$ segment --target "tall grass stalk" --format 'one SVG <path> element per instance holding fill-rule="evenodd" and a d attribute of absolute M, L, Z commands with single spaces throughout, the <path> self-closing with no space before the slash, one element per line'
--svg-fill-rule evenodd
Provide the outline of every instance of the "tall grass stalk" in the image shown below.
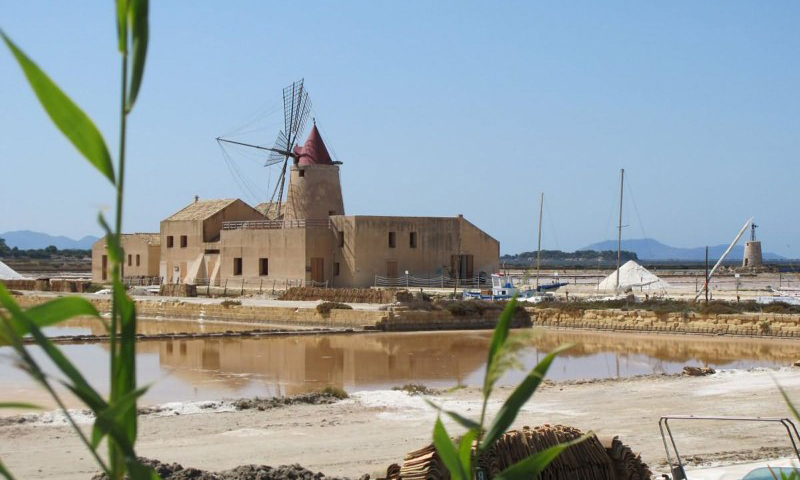
<path fill-rule="evenodd" d="M 103 321 L 91 303 L 81 297 L 64 297 L 25 310 L 21 309 L 9 292 L 0 283 L 0 303 L 6 312 L 0 312 L 0 345 L 11 346 L 16 353 L 21 366 L 51 397 L 61 410 L 100 468 L 113 480 L 121 480 L 126 474 L 133 479 L 158 479 L 158 475 L 138 461 L 134 449 L 137 436 L 137 401 L 148 389 L 136 387 L 136 317 L 135 306 L 127 294 L 121 279 L 122 263 L 124 256 L 120 242 L 122 231 L 127 129 L 127 117 L 131 113 L 141 86 L 149 39 L 149 0 L 116 0 L 117 47 L 121 55 L 120 137 L 116 169 L 105 141 L 91 119 L 0 29 L 0 35 L 19 64 L 28 82 L 43 107 L 55 125 L 77 149 L 115 187 L 116 201 L 114 228 L 110 228 L 104 217 L 99 215 L 98 220 L 106 233 L 106 249 L 111 263 L 113 291 L 109 337 L 110 388 L 107 401 L 86 380 L 83 375 L 43 333 L 42 328 L 76 316 L 88 316 Z M 77 426 L 55 387 L 56 382 L 60 384 L 85 404 L 96 416 L 89 437 Z M 56 366 L 66 380 L 55 379 L 42 370 L 21 339 L 28 334 Z M 104 461 L 97 450 L 103 439 L 107 442 L 108 456 Z M 0 408 L 31 408 L 28 404 L 0 403 Z M 14 479 L 11 473 L 0 461 L 0 474 L 7 479 Z"/>

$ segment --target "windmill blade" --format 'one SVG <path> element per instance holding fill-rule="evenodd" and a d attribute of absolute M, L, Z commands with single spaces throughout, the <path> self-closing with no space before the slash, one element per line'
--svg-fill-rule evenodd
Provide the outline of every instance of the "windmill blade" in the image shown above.
<path fill-rule="evenodd" d="M 285 129 L 286 135 L 289 141 L 289 146 L 294 147 L 298 137 L 303 131 L 307 123 L 311 108 L 311 104 L 307 90 L 304 87 L 304 80 L 302 79 L 283 89 L 283 95 L 284 101 Z"/>
<path fill-rule="evenodd" d="M 269 155 L 265 163 L 265 166 L 270 166 L 285 161 L 287 155 L 282 152 L 289 152 L 290 150 L 289 140 L 282 130 L 280 131 L 274 144 L 273 150 Z"/>

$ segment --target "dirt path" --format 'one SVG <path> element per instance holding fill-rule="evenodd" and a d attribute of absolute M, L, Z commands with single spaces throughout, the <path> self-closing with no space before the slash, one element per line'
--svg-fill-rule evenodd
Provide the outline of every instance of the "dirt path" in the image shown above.
<path fill-rule="evenodd" d="M 198 408 L 196 404 L 176 406 L 177 410 L 141 416 L 139 453 L 148 457 L 211 470 L 227 469 L 242 464 L 259 463 L 273 465 L 298 463 L 315 471 L 358 478 L 362 473 L 379 474 L 389 463 L 401 461 L 403 454 L 429 442 L 434 414 L 421 398 L 390 390 L 354 393 L 350 399 L 329 405 L 298 405 L 262 411 L 219 411 Z M 710 377 L 646 377 L 579 383 L 547 385 L 525 408 L 515 426 L 555 423 L 568 424 L 603 435 L 617 434 L 655 466 L 664 456 L 657 425 L 659 416 L 666 414 L 787 416 L 788 412 L 775 389 L 775 378 L 800 402 L 800 371 L 788 369 L 774 371 L 726 371 Z M 97 470 L 68 427 L 31 423 L 0 427 L 0 457 L 19 478 L 87 479 Z M 674 424 L 683 454 L 705 455 L 710 460 L 728 458 L 748 460 L 769 455 L 769 451 L 758 451 L 762 445 L 781 446 L 788 442 L 778 429 L 767 430 L 746 425 L 724 426 L 713 424 L 684 425 Z M 463 389 L 436 397 L 435 401 L 469 416 L 477 417 L 481 403 L 476 389 Z M 491 406 L 494 411 L 511 389 L 501 388 Z M 451 423 L 446 423 L 453 436 L 461 431 Z"/>

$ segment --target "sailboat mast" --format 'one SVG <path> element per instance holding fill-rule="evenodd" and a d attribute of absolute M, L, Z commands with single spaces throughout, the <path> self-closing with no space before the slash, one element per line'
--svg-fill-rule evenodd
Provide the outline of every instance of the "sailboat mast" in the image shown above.
<path fill-rule="evenodd" d="M 536 283 L 537 291 L 539 286 L 540 269 L 541 249 L 541 237 L 543 209 L 543 202 L 544 194 L 542 191 L 540 199 L 540 207 L 538 229 L 538 235 L 537 258 L 537 264 Z"/>
<path fill-rule="evenodd" d="M 616 285 L 615 290 L 619 290 L 620 280 L 621 252 L 621 244 L 622 222 L 623 197 L 624 175 L 624 169 L 625 168 L 621 169 L 620 190 L 619 215 L 618 226 L 618 239 L 617 262 L 616 281 Z"/>

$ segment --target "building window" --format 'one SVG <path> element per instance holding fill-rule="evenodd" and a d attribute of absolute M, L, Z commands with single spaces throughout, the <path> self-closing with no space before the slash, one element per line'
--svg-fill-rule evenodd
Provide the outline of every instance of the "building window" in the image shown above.
<path fill-rule="evenodd" d="M 140 255 L 138 254 L 136 254 L 136 266 L 139 267 L 140 265 Z"/>
<path fill-rule="evenodd" d="M 344 233 L 343 231 L 339 231 L 337 232 L 338 236 L 338 247 L 340 248 L 344 248 Z"/>
<path fill-rule="evenodd" d="M 130 254 L 128 254 L 128 266 L 132 266 L 132 255 Z"/>
<path fill-rule="evenodd" d="M 409 237 L 409 244 L 410 248 L 417 248 L 417 232 L 410 232 Z"/>
<path fill-rule="evenodd" d="M 331 210 L 329 212 L 328 210 L 328 215 L 330 216 L 335 215 L 335 211 Z"/>
<path fill-rule="evenodd" d="M 166 239 L 166 244 L 167 248 L 173 248 L 174 241 L 174 237 L 172 236 L 167 236 Z"/>
<path fill-rule="evenodd" d="M 259 261 L 259 275 L 262 276 L 268 276 L 269 267 L 268 264 L 268 258 L 260 258 Z"/>
<path fill-rule="evenodd" d="M 304 169 L 300 169 L 299 172 L 299 177 L 304 177 L 305 172 Z"/>
<path fill-rule="evenodd" d="M 335 262 L 334 265 L 334 276 L 339 276 L 340 274 L 340 264 L 339 262 Z"/>
<path fill-rule="evenodd" d="M 186 235 L 181 235 L 180 238 L 180 247 L 182 248 L 186 248 L 188 244 L 188 239 Z"/>
<path fill-rule="evenodd" d="M 389 232 L 388 237 L 388 244 L 389 248 L 395 248 L 396 246 L 396 232 Z"/>
<path fill-rule="evenodd" d="M 233 259 L 233 274 L 234 276 L 238 276 L 242 275 L 242 260 L 241 256 Z"/>

